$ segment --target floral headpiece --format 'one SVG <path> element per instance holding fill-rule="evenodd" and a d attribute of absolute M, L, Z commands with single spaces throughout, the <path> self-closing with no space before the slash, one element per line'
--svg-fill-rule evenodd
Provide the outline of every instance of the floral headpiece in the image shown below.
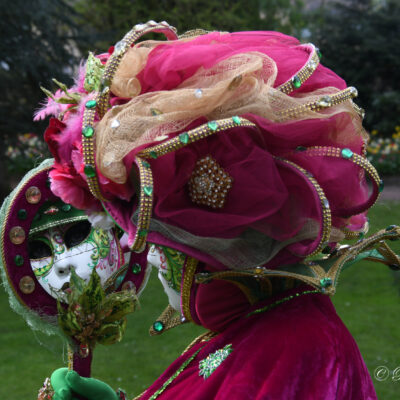
<path fill-rule="evenodd" d="M 57 161 L 51 175 L 53 191 L 66 201 L 80 208 L 105 209 L 122 229 L 129 234 L 129 244 L 134 251 L 142 252 L 147 241 L 177 249 L 217 269 L 248 270 L 271 268 L 296 262 L 325 250 L 332 251 L 340 240 L 366 234 L 368 227 L 366 212 L 375 202 L 384 185 L 365 155 L 368 136 L 362 126 L 363 111 L 353 101 L 358 91 L 320 63 L 320 52 L 313 44 L 301 44 L 294 38 L 275 32 L 247 32 L 229 33 L 196 31 L 177 37 L 175 29 L 164 23 L 150 22 L 136 26 L 106 54 L 90 56 L 74 87 L 66 92 L 81 94 L 80 101 L 63 107 L 61 120 L 52 118 L 45 137 Z M 163 32 L 170 41 L 146 41 L 135 44 L 136 40 L 148 32 Z M 44 116 L 53 104 L 51 98 L 47 107 L 37 115 Z M 367 178 L 372 183 L 372 191 L 368 191 Z"/>

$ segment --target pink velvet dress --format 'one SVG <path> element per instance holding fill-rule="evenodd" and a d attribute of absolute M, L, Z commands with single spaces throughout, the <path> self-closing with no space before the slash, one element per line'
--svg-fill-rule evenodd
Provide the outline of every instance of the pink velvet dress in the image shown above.
<path fill-rule="evenodd" d="M 211 283 L 205 290 L 198 291 L 196 295 L 196 310 L 203 325 L 211 329 L 217 328 L 221 333 L 208 341 L 196 344 L 173 363 L 139 399 L 144 400 L 152 399 L 231 400 L 281 400 L 285 399 L 308 400 L 314 399 L 369 400 L 377 399 L 370 375 L 354 340 L 337 314 L 329 297 L 318 293 L 309 293 L 311 288 L 304 285 L 290 290 L 252 307 L 248 306 L 240 292 L 224 283 L 219 291 L 219 301 L 215 301 L 218 296 Z M 206 359 L 210 354 L 215 358 L 213 372 L 206 378 L 200 375 L 200 361 Z M 228 346 L 230 353 L 219 359 L 214 355 Z"/>

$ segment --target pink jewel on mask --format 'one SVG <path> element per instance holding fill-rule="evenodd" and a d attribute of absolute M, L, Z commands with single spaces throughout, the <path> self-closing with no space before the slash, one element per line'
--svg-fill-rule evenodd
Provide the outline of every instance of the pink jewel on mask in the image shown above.
<path fill-rule="evenodd" d="M 62 235 L 59 233 L 55 233 L 53 236 L 53 240 L 57 243 L 59 244 L 63 244 L 64 242 Z"/>

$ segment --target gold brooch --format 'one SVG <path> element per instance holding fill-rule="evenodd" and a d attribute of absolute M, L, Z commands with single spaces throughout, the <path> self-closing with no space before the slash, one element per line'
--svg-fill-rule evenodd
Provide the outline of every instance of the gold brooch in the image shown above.
<path fill-rule="evenodd" d="M 224 170 L 212 157 L 208 156 L 207 157 L 200 159 L 196 164 L 189 181 L 189 193 L 192 201 L 197 204 L 204 205 L 214 208 L 222 208 L 225 204 L 227 195 L 232 186 L 233 179 Z"/>

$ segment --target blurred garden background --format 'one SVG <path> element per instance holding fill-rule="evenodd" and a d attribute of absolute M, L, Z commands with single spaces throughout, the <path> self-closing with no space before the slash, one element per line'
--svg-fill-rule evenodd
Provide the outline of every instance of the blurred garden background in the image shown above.
<path fill-rule="evenodd" d="M 400 224 L 400 0 L 237 0 L 32 0 L 0 0 L 0 173 L 0 201 L 16 185 L 23 174 L 49 156 L 42 138 L 47 121 L 33 123 L 33 113 L 45 97 L 39 86 L 55 91 L 54 78 L 69 85 L 80 61 L 86 58 L 89 50 L 101 54 L 122 37 L 133 25 L 150 20 L 167 21 L 178 29 L 179 34 L 198 27 L 208 30 L 278 30 L 297 37 L 303 42 L 313 42 L 321 51 L 323 64 L 331 68 L 358 90 L 357 104 L 366 110 L 364 125 L 372 136 L 367 155 L 387 183 L 381 201 L 370 211 L 371 231 L 393 224 Z M 344 271 L 334 302 L 340 315 L 355 337 L 372 375 L 377 367 L 383 365 L 396 374 L 381 382 L 373 378 L 380 400 L 398 399 L 400 391 L 400 274 L 383 266 L 364 263 Z M 152 279 L 142 299 L 142 309 L 130 318 L 127 335 L 121 344 L 95 350 L 94 375 L 116 387 L 120 386 L 127 389 L 131 398 L 152 382 L 201 330 L 197 327 L 183 326 L 156 338 L 148 338 L 147 330 L 166 304 L 166 300 L 156 279 Z M 0 399 L 34 399 L 43 379 L 63 363 L 61 348 L 55 339 L 34 335 L 21 319 L 10 310 L 5 294 L 1 290 L 0 297 Z"/>

